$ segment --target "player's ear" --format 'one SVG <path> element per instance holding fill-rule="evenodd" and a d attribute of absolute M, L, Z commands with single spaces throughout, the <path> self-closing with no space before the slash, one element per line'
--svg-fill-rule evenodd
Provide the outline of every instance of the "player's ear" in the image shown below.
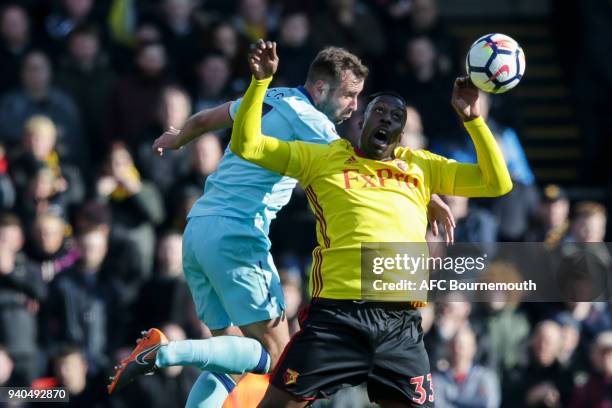
<path fill-rule="evenodd" d="M 330 88 L 330 87 L 329 83 L 323 80 L 317 80 L 315 83 L 315 88 L 317 91 L 319 98 L 322 98 L 326 96 Z"/>

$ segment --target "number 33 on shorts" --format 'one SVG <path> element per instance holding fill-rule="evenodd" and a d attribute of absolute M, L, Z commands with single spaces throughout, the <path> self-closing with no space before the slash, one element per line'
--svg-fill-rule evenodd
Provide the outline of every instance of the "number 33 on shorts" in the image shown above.
<path fill-rule="evenodd" d="M 413 401 L 417 404 L 423 404 L 426 400 L 430 402 L 434 402 L 434 390 L 431 372 L 426 377 L 429 389 L 429 395 L 423 385 L 425 376 L 421 375 L 422 376 L 412 377 L 409 383 L 415 385 L 415 391 L 418 395 L 415 397 L 413 397 Z"/>

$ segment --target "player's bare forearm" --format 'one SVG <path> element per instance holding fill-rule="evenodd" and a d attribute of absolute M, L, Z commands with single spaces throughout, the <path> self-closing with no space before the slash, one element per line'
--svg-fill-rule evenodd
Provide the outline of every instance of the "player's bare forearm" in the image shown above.
<path fill-rule="evenodd" d="M 166 149 L 176 150 L 189 143 L 200 136 L 208 132 L 220 130 L 232 127 L 232 120 L 229 111 L 231 102 L 227 102 L 219 106 L 201 111 L 191 116 L 180 130 L 173 128 L 168 129 L 159 137 L 153 142 L 153 150 L 158 154 L 162 155 L 165 148 Z"/>
<path fill-rule="evenodd" d="M 485 122 L 480 116 L 475 119 L 464 122 L 464 125 L 470 135 L 475 146 L 478 161 L 477 165 L 462 164 L 458 166 L 455 181 L 454 195 L 473 197 L 492 197 L 504 195 L 512 190 L 512 182 L 502 153 L 494 137 Z"/>
<path fill-rule="evenodd" d="M 201 111 L 191 116 L 187 121 L 179 133 L 178 143 L 182 146 L 190 142 L 201 135 L 208 132 L 231 128 L 233 123 L 229 111 L 231 102 L 227 102 L 223 104 L 213 108 Z"/>

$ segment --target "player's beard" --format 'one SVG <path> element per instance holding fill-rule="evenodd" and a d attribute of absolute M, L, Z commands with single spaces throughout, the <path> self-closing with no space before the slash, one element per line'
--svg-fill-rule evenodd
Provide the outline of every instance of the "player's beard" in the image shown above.
<path fill-rule="evenodd" d="M 339 102 L 334 98 L 328 95 L 324 98 L 322 98 L 318 106 L 318 110 L 325 114 L 333 123 L 338 124 L 349 118 L 353 112 L 349 107 L 344 110 L 340 110 Z"/>

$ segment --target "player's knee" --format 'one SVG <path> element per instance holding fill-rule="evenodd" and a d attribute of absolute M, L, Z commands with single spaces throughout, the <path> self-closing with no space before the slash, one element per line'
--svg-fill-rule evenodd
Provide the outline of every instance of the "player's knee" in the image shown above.
<path fill-rule="evenodd" d="M 261 322 L 241 328 L 249 336 L 257 339 L 262 345 L 265 350 L 266 350 L 270 360 L 270 369 L 273 369 L 279 360 L 282 353 L 286 345 L 289 341 L 289 335 L 286 321 L 279 319 L 277 321 L 273 320 L 266 322 Z"/>
<path fill-rule="evenodd" d="M 274 368 L 280 359 L 285 347 L 289 341 L 289 337 L 285 338 L 274 338 L 269 340 L 262 343 L 264 347 L 267 351 L 270 358 L 270 369 Z"/>

